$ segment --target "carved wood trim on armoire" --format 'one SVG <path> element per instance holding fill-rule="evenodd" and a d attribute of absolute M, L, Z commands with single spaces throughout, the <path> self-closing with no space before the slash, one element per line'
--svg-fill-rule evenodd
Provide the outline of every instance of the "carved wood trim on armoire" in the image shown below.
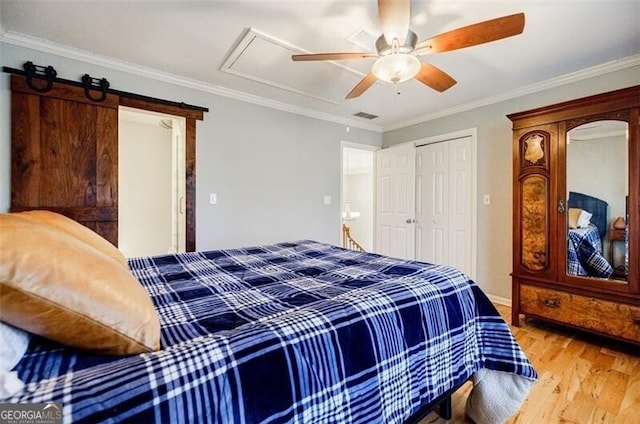
<path fill-rule="evenodd" d="M 545 320 L 640 345 L 640 274 L 639 270 L 640 240 L 640 85 L 527 111 L 508 115 L 513 124 L 513 256 L 512 287 L 512 325 L 519 326 L 521 315 Z M 576 152 L 580 151 L 580 164 L 596 160 L 588 149 L 596 147 L 593 140 L 569 147 L 571 142 L 580 143 L 573 130 L 600 127 L 609 129 L 608 125 L 624 128 L 626 123 L 627 134 L 613 136 L 610 130 L 597 136 L 605 150 L 619 149 L 622 153 L 615 158 L 623 157 L 615 166 L 622 177 L 614 191 L 626 186 L 626 195 L 617 196 L 611 205 L 596 197 L 576 192 L 576 175 L 598 174 L 598 165 L 585 170 L 576 165 Z M 616 269 L 605 261 L 604 246 L 616 217 L 606 215 L 615 202 L 616 211 L 626 211 L 625 228 L 615 230 L 627 237 L 623 253 L 627 261 Z M 597 199 L 584 201 L 592 208 L 604 204 L 607 229 L 603 237 L 589 221 L 577 227 L 569 218 L 570 213 L 577 216 L 588 209 L 576 206 L 574 199 Z M 581 240 L 573 245 L 577 230 L 581 234 L 595 231 L 593 246 L 589 256 L 582 251 Z M 591 186 L 593 190 L 608 196 L 607 187 L 597 187 L 597 181 Z M 602 269 L 591 270 L 596 261 Z"/>
<path fill-rule="evenodd" d="M 23 77 L 11 75 L 11 210 L 15 212 L 36 209 L 47 209 L 63 214 L 90 228 L 117 246 L 118 222 L 118 106 L 124 106 L 181 116 L 186 119 L 185 153 L 186 163 L 186 251 L 195 251 L 195 197 L 196 183 L 195 164 L 196 120 L 203 120 L 203 111 L 186 109 L 142 98 L 134 98 L 110 93 L 100 102 L 86 98 L 84 88 L 55 81 L 49 91 L 42 92 L 32 89 Z"/>

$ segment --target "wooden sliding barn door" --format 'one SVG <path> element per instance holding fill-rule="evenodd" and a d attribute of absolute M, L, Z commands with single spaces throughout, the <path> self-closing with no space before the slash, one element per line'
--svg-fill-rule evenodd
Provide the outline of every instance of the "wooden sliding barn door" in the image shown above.
<path fill-rule="evenodd" d="M 61 213 L 87 226 L 117 246 L 118 224 L 118 113 L 119 97 L 110 93 L 104 101 L 97 103 L 86 98 L 83 88 L 55 83 L 50 91 L 40 93 L 30 88 L 23 77 L 11 75 L 12 103 L 12 144 L 11 211 L 21 211 L 33 209 L 46 209 Z"/>

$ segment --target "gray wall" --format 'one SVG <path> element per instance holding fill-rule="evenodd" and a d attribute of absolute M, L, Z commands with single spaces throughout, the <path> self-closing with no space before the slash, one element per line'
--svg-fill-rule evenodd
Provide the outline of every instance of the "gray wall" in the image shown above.
<path fill-rule="evenodd" d="M 107 78 L 114 89 L 207 107 L 211 110 L 197 126 L 197 196 L 196 200 L 197 246 L 199 250 L 243 246 L 306 238 L 340 245 L 340 207 L 341 141 L 381 146 L 382 134 L 352 127 L 348 133 L 345 126 L 272 109 L 100 66 L 0 42 L 0 64 L 20 69 L 25 61 L 30 60 L 39 65 L 53 65 L 58 73 L 58 77 L 77 81 L 85 72 L 96 78 Z M 2 73 L 0 77 L 0 211 L 8 211 L 10 197 L 10 102 L 9 75 Z M 218 202 L 215 206 L 208 203 L 209 193 L 218 193 Z M 322 203 L 325 195 L 331 196 L 332 204 L 327 206 Z"/>
<path fill-rule="evenodd" d="M 478 210 L 478 238 L 477 279 L 487 293 L 507 299 L 511 299 L 511 288 L 510 277 L 512 258 L 512 141 L 511 122 L 505 115 L 559 102 L 640 84 L 640 66 L 631 68 L 596 77 L 460 113 L 384 133 L 383 138 L 383 147 L 399 143 L 476 127 L 478 132 Z M 491 194 L 491 205 L 482 205 L 483 194 Z"/>
<path fill-rule="evenodd" d="M 19 69 L 27 59 L 42 65 L 53 65 L 61 78 L 77 80 L 86 72 L 97 78 L 106 77 L 115 89 L 199 105 L 210 108 L 203 121 L 197 124 L 197 250 L 233 247 L 305 238 L 340 244 L 340 141 L 385 146 L 474 127 L 478 129 L 478 198 L 480 203 L 484 194 L 491 194 L 492 205 L 478 205 L 478 254 L 477 279 L 489 294 L 505 298 L 511 298 L 509 273 L 511 269 L 511 126 L 506 114 L 633 85 L 640 84 L 640 68 L 635 67 L 438 119 L 381 134 L 352 127 L 350 133 L 341 125 L 288 113 L 128 73 L 0 42 L 0 64 Z M 0 74 L 0 211 L 6 211 L 9 205 L 10 151 L 10 96 L 7 74 Z M 218 205 L 208 205 L 209 193 L 218 193 Z M 326 207 L 322 201 L 325 195 L 332 196 L 332 204 Z"/>

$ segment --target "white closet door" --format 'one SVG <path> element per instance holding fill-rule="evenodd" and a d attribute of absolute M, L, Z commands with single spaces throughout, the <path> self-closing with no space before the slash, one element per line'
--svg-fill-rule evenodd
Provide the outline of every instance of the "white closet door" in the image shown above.
<path fill-rule="evenodd" d="M 446 142 L 449 147 L 449 185 L 450 189 L 449 204 L 449 264 L 470 275 L 472 270 L 471 254 L 472 238 L 472 185 L 473 181 L 472 166 L 471 137 Z"/>
<path fill-rule="evenodd" d="M 405 144 L 377 151 L 376 224 L 376 252 L 389 256 L 407 259 L 414 259 L 415 253 L 415 151 L 413 144 Z"/>
<path fill-rule="evenodd" d="M 473 203 L 472 193 L 473 173 L 471 136 L 463 138 L 421 146 L 416 149 L 416 258 L 422 261 L 453 266 L 468 274 L 472 273 L 472 232 L 473 224 L 472 209 Z"/>
<path fill-rule="evenodd" d="M 417 248 L 416 256 L 418 260 L 441 264 L 447 263 L 449 256 L 448 238 L 449 230 L 449 189 L 448 166 L 449 158 L 447 146 L 444 142 L 417 147 L 416 152 L 416 202 L 417 206 L 416 211 L 417 231 L 416 240 Z"/>

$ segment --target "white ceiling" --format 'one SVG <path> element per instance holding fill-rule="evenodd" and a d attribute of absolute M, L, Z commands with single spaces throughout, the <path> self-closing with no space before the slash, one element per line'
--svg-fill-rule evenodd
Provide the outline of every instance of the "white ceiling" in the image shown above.
<path fill-rule="evenodd" d="M 640 1 L 600 0 L 530 0 L 526 1 L 448 0 L 412 1 L 411 27 L 420 40 L 469 24 L 519 12 L 525 12 L 526 24 L 522 35 L 471 48 L 421 57 L 425 61 L 438 66 L 459 82 L 445 93 L 439 93 L 415 81 L 402 82 L 400 96 L 391 84 L 378 82 L 358 99 L 343 100 L 347 93 L 370 69 L 374 59 L 338 62 L 293 62 L 288 58 L 292 52 L 362 52 L 364 48 L 347 39 L 360 31 L 362 41 L 380 34 L 376 1 L 283 0 L 181 1 L 0 1 L 0 36 L 5 42 L 42 48 L 46 46 L 99 59 L 102 63 L 134 65 L 182 81 L 232 96 L 328 119 L 380 130 L 388 130 L 471 105 L 523 92 L 544 82 L 596 67 L 613 67 L 617 64 L 640 63 Z M 380 116 L 371 121 L 352 116 L 361 111 Z"/>

